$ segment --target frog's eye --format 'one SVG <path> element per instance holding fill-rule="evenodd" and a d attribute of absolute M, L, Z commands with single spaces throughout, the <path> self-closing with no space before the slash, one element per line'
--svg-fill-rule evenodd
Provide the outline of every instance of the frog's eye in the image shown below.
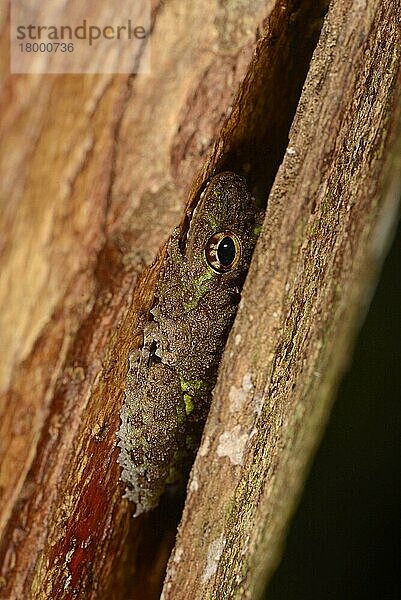
<path fill-rule="evenodd" d="M 241 255 L 241 246 L 239 240 L 236 235 L 228 231 L 222 231 L 214 234 L 210 237 L 205 246 L 205 257 L 208 264 L 216 273 L 225 273 L 231 271 L 237 264 Z"/>

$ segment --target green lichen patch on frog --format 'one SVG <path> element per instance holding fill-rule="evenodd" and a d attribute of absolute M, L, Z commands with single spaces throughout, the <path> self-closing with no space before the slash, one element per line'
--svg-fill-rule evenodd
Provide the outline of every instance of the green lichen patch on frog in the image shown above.
<path fill-rule="evenodd" d="M 255 226 L 253 230 L 253 236 L 256 238 L 260 235 L 262 227 L 261 223 L 260 225 Z"/>
<path fill-rule="evenodd" d="M 188 417 L 195 409 L 196 403 L 198 397 L 202 398 L 207 392 L 207 385 L 201 380 L 197 380 L 187 381 L 180 377 L 180 382 L 182 391 L 184 392 L 183 397 L 186 413 Z"/>
<path fill-rule="evenodd" d="M 193 214 L 185 240 L 181 240 L 179 231 L 175 229 L 168 243 L 166 257 L 155 288 L 155 300 L 144 335 L 143 346 L 136 359 L 132 359 L 128 375 L 119 433 L 121 476 L 126 485 L 126 496 L 136 504 L 136 515 L 155 507 L 167 484 L 186 478 L 200 441 L 203 426 L 207 416 L 220 360 L 238 305 L 240 292 L 251 258 L 255 242 L 255 230 L 261 222 L 261 213 L 257 211 L 244 179 L 232 173 L 225 172 L 213 177 L 203 193 Z M 213 235 L 227 231 L 232 232 L 238 240 L 241 248 L 240 256 L 221 273 L 213 271 L 206 262 L 205 249 Z"/>
<path fill-rule="evenodd" d="M 193 290 L 190 297 L 188 301 L 185 305 L 186 312 L 190 311 L 197 307 L 199 303 L 202 298 L 207 292 L 209 287 L 207 282 L 214 278 L 214 272 L 209 268 L 204 274 L 200 275 L 197 279 L 193 281 Z"/>
<path fill-rule="evenodd" d="M 193 398 L 192 396 L 188 394 L 184 394 L 183 397 L 185 405 L 185 408 L 187 416 L 188 416 L 192 413 L 194 409 L 194 405 Z"/>
<path fill-rule="evenodd" d="M 209 214 L 207 218 L 208 219 L 208 223 L 212 231 L 218 231 L 220 227 L 219 228 L 219 223 L 217 219 L 215 218 L 213 214 Z"/>
<path fill-rule="evenodd" d="M 181 375 L 180 378 L 180 383 L 182 391 L 186 392 L 190 392 L 192 396 L 197 395 L 195 394 L 201 390 L 205 390 L 206 386 L 205 382 L 199 379 L 191 380 L 185 380 Z"/>

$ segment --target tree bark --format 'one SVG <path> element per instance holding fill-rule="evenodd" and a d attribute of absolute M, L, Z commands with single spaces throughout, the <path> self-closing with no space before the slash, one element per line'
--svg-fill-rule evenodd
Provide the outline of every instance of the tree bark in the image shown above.
<path fill-rule="evenodd" d="M 160 512 L 132 521 L 132 509 L 122 498 L 115 444 L 129 351 L 139 342 L 141 323 L 152 302 L 153 287 L 163 260 L 163 249 L 151 265 L 164 239 L 196 202 L 199 187 L 213 171 L 228 168 L 246 172 L 255 195 L 264 200 L 288 147 L 270 196 L 265 226 L 244 293 L 243 302 L 222 363 L 212 411 L 194 469 L 177 545 L 169 566 L 164 595 L 172 598 L 252 596 L 277 561 L 283 533 L 322 428 L 358 319 L 358 306 L 372 281 L 389 234 L 382 224 L 394 221 L 396 174 L 395 137 L 399 114 L 395 89 L 399 85 L 400 10 L 395 0 L 346 3 L 334 1 L 314 56 L 287 148 L 287 138 L 327 2 L 287 1 L 212 2 L 206 11 L 203 3 L 171 1 L 152 4 L 152 76 L 13 76 L 8 74 L 8 20 L 2 22 L 1 163 L 2 198 L 1 289 L 1 415 L 0 598 L 157 598 L 174 538 L 177 516 Z"/>
<path fill-rule="evenodd" d="M 264 226 L 242 295 L 240 309 L 225 350 L 204 435 L 192 472 L 176 545 L 170 560 L 163 595 L 164 600 L 187 598 L 258 598 L 282 551 L 285 530 L 304 481 L 309 462 L 322 433 L 339 379 L 348 360 L 351 344 L 364 311 L 395 221 L 401 189 L 400 6 L 395 2 L 350 3 L 340 0 L 331 4 L 297 110 L 285 157 L 270 193 Z"/>

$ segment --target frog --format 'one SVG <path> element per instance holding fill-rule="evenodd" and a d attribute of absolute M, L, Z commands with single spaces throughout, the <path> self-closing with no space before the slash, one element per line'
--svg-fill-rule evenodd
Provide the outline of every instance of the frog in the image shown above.
<path fill-rule="evenodd" d="M 121 424 L 118 432 L 119 462 L 122 469 L 121 478 L 125 485 L 125 497 L 135 504 L 134 517 L 154 509 L 169 486 L 186 481 L 200 442 L 216 382 L 220 360 L 240 301 L 242 288 L 261 226 L 263 213 L 257 206 L 244 177 L 228 170 L 213 176 L 204 189 L 183 234 L 177 227 L 168 239 L 166 254 L 154 291 L 154 301 L 143 330 L 143 342 L 140 349 L 130 354 L 124 401 L 120 414 Z"/>

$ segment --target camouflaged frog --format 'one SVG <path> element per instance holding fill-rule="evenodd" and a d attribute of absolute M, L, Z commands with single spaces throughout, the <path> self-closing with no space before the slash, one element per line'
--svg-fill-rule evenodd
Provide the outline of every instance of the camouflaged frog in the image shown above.
<path fill-rule="evenodd" d="M 231 172 L 224 172 L 213 177 L 202 194 L 190 221 L 185 240 L 180 241 L 178 229 L 174 231 L 168 242 L 167 253 L 155 290 L 155 299 L 148 324 L 145 328 L 142 349 L 131 356 L 119 433 L 120 463 L 122 467 L 122 479 L 126 484 L 126 496 L 136 504 L 136 515 L 155 507 L 167 485 L 186 478 L 197 450 L 215 386 L 220 359 L 239 303 L 241 290 L 249 265 L 261 223 L 262 213 L 257 208 L 243 178 Z"/>

